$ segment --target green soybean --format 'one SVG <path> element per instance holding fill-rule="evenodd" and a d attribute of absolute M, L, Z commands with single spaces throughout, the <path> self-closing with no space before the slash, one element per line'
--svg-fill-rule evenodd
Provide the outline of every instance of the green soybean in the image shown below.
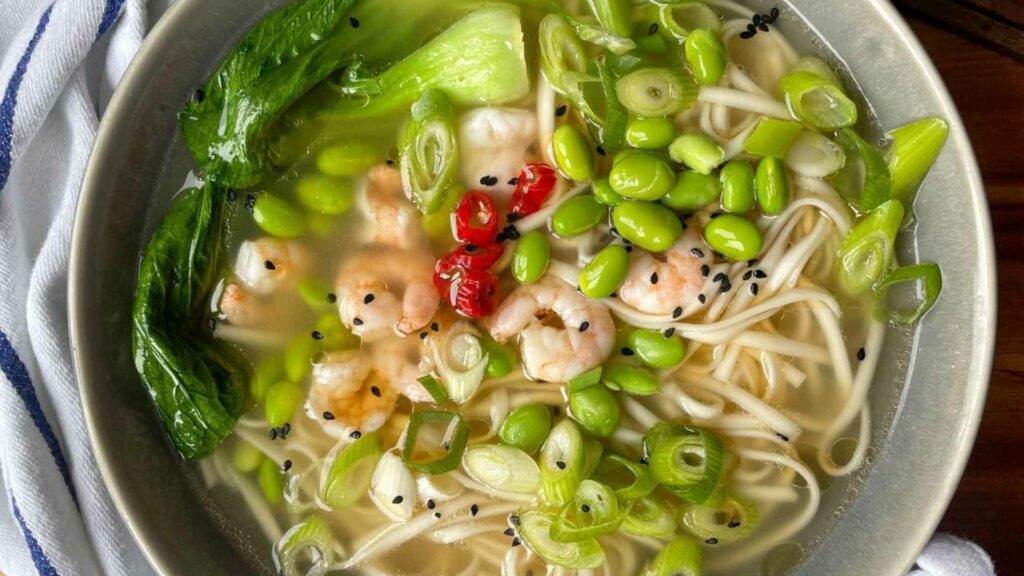
<path fill-rule="evenodd" d="M 682 233 L 682 225 L 677 215 L 669 209 L 660 203 L 637 201 L 627 201 L 612 209 L 612 222 L 621 237 L 642 248 L 652 252 L 663 252 L 669 249 L 678 239 Z"/>
<path fill-rule="evenodd" d="M 515 350 L 508 346 L 503 345 L 495 341 L 488 335 L 484 334 L 481 339 L 484 349 L 488 357 L 488 361 L 485 371 L 485 376 L 494 378 L 505 376 L 511 373 L 516 363 L 516 355 Z"/>
<path fill-rule="evenodd" d="M 570 124 L 564 124 L 554 131 L 552 138 L 552 144 L 555 161 L 562 173 L 570 179 L 578 182 L 591 180 L 595 174 L 595 167 L 589 139 L 580 129 Z"/>
<path fill-rule="evenodd" d="M 620 245 L 609 245 L 601 250 L 582 270 L 579 279 L 580 289 L 583 294 L 591 298 L 598 299 L 610 296 L 625 280 L 629 265 L 629 256 L 625 247 Z"/>
<path fill-rule="evenodd" d="M 686 351 L 685 345 L 680 337 L 673 332 L 665 332 L 643 329 L 638 329 L 631 332 L 627 340 L 629 348 L 635 352 L 637 356 L 644 364 L 657 369 L 666 369 L 677 365 L 683 361 Z"/>
<path fill-rule="evenodd" d="M 258 475 L 258 484 L 265 499 L 272 504 L 281 504 L 283 500 L 283 485 L 282 472 L 276 463 L 272 460 L 268 459 L 264 459 L 259 466 Z"/>
<path fill-rule="evenodd" d="M 280 238 L 295 238 L 305 234 L 307 227 L 307 222 L 302 212 L 285 199 L 266 193 L 261 193 L 257 197 L 253 206 L 253 216 L 258 226 L 267 233 Z"/>
<path fill-rule="evenodd" d="M 309 209 L 322 214 L 331 215 L 340 215 L 346 213 L 355 204 L 355 194 L 351 180 L 321 175 L 313 175 L 300 178 L 296 184 L 296 194 L 301 203 Z"/>
<path fill-rule="evenodd" d="M 664 150 L 673 142 L 677 134 L 676 125 L 669 119 L 660 117 L 650 118 L 632 118 L 628 121 L 626 131 L 626 141 L 631 147 L 643 150 Z"/>
<path fill-rule="evenodd" d="M 361 175 L 375 165 L 384 161 L 384 155 L 374 147 L 363 143 L 347 143 L 325 148 L 318 154 L 316 162 L 318 169 L 326 175 L 340 177 L 349 177 Z"/>
<path fill-rule="evenodd" d="M 725 45 L 715 33 L 706 29 L 695 29 L 688 34 L 684 43 L 684 52 L 691 71 L 698 82 L 704 85 L 717 85 L 725 70 L 728 59 Z"/>
<path fill-rule="evenodd" d="M 630 395 L 646 396 L 656 394 L 660 388 L 660 382 L 657 376 L 649 370 L 644 368 L 625 364 L 606 365 L 603 375 L 603 380 L 605 385 L 614 390 L 620 390 Z"/>
<path fill-rule="evenodd" d="M 517 243 L 513 256 L 512 265 L 512 275 L 520 284 L 530 284 L 536 282 L 546 273 L 550 260 L 550 247 L 544 233 L 534 230 L 522 236 Z"/>
<path fill-rule="evenodd" d="M 323 315 L 318 319 L 315 329 L 319 334 L 322 339 L 322 343 L 327 349 L 334 350 L 340 350 L 356 348 L 360 345 L 361 339 L 350 331 L 342 322 L 340 317 L 337 312 L 332 310 L 332 311 Z M 315 344 L 311 347 L 315 350 Z"/>
<path fill-rule="evenodd" d="M 310 212 L 307 216 L 307 222 L 309 230 L 313 235 L 319 238 L 324 238 L 329 236 L 335 232 L 335 217 L 318 212 Z"/>
<path fill-rule="evenodd" d="M 763 245 L 763 238 L 761 232 L 754 223 L 740 216 L 729 214 L 723 214 L 709 222 L 705 228 L 704 235 L 706 241 L 713 250 L 734 260 L 747 260 L 755 258 L 760 252 Z"/>
<path fill-rule="evenodd" d="M 741 160 L 732 160 L 723 167 L 720 172 L 720 178 L 722 190 L 721 203 L 723 209 L 728 212 L 742 214 L 751 210 L 754 206 L 755 202 L 754 184 L 755 174 L 753 167 L 748 162 Z"/>
<path fill-rule="evenodd" d="M 789 198 L 789 186 L 786 168 L 780 159 L 772 157 L 764 157 L 758 165 L 755 178 L 756 198 L 762 212 L 767 215 L 776 215 L 782 212 L 788 204 Z"/>
<path fill-rule="evenodd" d="M 620 407 L 614 395 L 605 386 L 596 385 L 570 394 L 569 401 L 569 407 L 572 416 L 589 435 L 597 437 L 606 437 L 612 434 L 618 426 L 620 418 Z"/>
<path fill-rule="evenodd" d="M 614 206 L 626 200 L 613 189 L 608 179 L 601 179 L 593 182 L 592 187 L 593 194 L 597 201 L 607 206 Z"/>
<path fill-rule="evenodd" d="M 722 190 L 719 178 L 713 174 L 702 174 L 691 170 L 680 172 L 677 177 L 675 185 L 661 200 L 663 204 L 677 212 L 693 212 L 708 204 L 715 202 L 719 199 Z"/>
<path fill-rule="evenodd" d="M 263 454 L 258 448 L 247 442 L 238 442 L 232 451 L 232 464 L 234 468 L 240 472 L 245 473 L 253 472 L 259 467 L 263 460 Z"/>
<path fill-rule="evenodd" d="M 552 230 L 559 236 L 563 238 L 575 237 L 588 231 L 607 220 L 608 208 L 596 200 L 595 196 L 587 194 L 574 197 L 562 203 L 554 212 L 551 220 Z"/>
<path fill-rule="evenodd" d="M 297 382 L 304 378 L 310 372 L 312 365 L 312 359 L 315 352 L 315 342 L 311 333 L 306 333 L 296 336 L 286 348 L 284 360 L 285 374 L 290 381 Z"/>
<path fill-rule="evenodd" d="M 291 382 L 281 381 L 270 386 L 267 390 L 264 406 L 264 412 L 267 422 L 273 427 L 281 427 L 290 420 L 302 398 L 303 393 L 299 386 Z"/>
<path fill-rule="evenodd" d="M 305 304 L 316 311 L 333 307 L 333 303 L 328 299 L 332 289 L 328 283 L 319 278 L 311 277 L 301 279 L 298 284 L 298 291 Z"/>
<path fill-rule="evenodd" d="M 518 448 L 530 454 L 536 452 L 544 442 L 551 430 L 551 413 L 546 406 L 539 404 L 528 404 L 515 409 L 506 418 L 499 430 L 499 438 L 503 444 Z"/>
<path fill-rule="evenodd" d="M 253 399 L 258 402 L 262 401 L 265 397 L 266 391 L 270 386 L 285 376 L 285 364 L 284 357 L 279 354 L 274 354 L 263 359 L 255 365 L 250 385 L 250 394 Z"/>
<path fill-rule="evenodd" d="M 708 136 L 701 134 L 694 133 L 678 136 L 668 149 L 671 159 L 684 165 L 702 174 L 708 174 L 724 161 L 725 153 L 723 148 Z"/>
<path fill-rule="evenodd" d="M 626 198 L 642 200 L 657 200 L 666 194 L 675 182 L 675 175 L 667 162 L 658 157 L 651 154 L 640 152 L 625 152 L 616 156 L 609 177 L 610 183 L 615 192 Z"/>

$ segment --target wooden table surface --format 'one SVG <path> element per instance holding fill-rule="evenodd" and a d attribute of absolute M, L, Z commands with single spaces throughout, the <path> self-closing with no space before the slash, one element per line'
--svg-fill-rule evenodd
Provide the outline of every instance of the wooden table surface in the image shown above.
<path fill-rule="evenodd" d="M 995 229 L 999 291 L 998 331 L 994 367 L 986 408 L 973 454 L 955 497 L 940 526 L 940 530 L 969 538 L 984 547 L 993 556 L 999 576 L 1024 575 L 1024 63 L 908 16 L 911 25 L 936 64 L 957 103 L 981 166 Z"/>

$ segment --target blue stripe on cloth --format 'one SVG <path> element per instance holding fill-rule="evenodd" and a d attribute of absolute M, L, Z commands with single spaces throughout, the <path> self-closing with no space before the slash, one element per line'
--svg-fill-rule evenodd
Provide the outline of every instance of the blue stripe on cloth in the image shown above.
<path fill-rule="evenodd" d="M 24 364 L 5 333 L 0 329 L 0 369 L 7 378 L 14 389 L 23 402 L 37 429 L 47 445 L 52 456 L 77 506 L 78 500 L 70 476 L 68 464 L 59 442 L 43 411 L 27 370 Z"/>
<path fill-rule="evenodd" d="M 124 5 L 125 0 L 106 0 L 102 19 L 95 38 L 96 41 L 105 34 L 115 22 L 120 14 Z"/>
<path fill-rule="evenodd" d="M 14 516 L 22 532 L 33 562 L 40 576 L 60 576 L 52 564 L 34 535 L 25 522 L 16 501 L 12 494 L 11 499 L 12 507 Z"/>
<path fill-rule="evenodd" d="M 52 3 L 42 15 L 28 46 L 16 66 L 0 102 L 0 192 L 4 189 L 10 174 L 12 159 L 12 152 L 14 120 L 18 92 L 29 62 L 36 47 L 49 22 L 53 7 Z"/>

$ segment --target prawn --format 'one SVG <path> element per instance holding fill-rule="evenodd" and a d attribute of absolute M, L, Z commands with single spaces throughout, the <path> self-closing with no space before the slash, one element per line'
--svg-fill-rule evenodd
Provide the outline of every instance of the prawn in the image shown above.
<path fill-rule="evenodd" d="M 312 367 L 312 382 L 306 402 L 306 411 L 309 417 L 318 421 L 326 432 L 337 437 L 353 436 L 357 432 L 361 434 L 374 431 L 381 427 L 394 411 L 397 401 L 397 392 L 384 373 L 374 368 L 366 355 L 357 350 L 327 354 Z"/>
<path fill-rule="evenodd" d="M 651 314 L 672 314 L 679 308 L 692 312 L 692 307 L 705 283 L 705 270 L 709 270 L 713 263 L 710 250 L 704 243 L 699 232 L 692 227 L 664 254 L 653 254 L 646 251 L 634 251 L 625 280 L 618 290 L 618 296 L 621 301 L 643 312 Z"/>
<path fill-rule="evenodd" d="M 300 244 L 271 237 L 264 237 L 256 240 L 247 240 L 240 245 L 234 268 L 235 274 L 242 285 L 254 294 L 263 295 L 269 294 L 290 283 L 304 270 L 308 263 L 307 254 Z"/>
<path fill-rule="evenodd" d="M 385 374 L 397 392 L 414 402 L 432 402 L 433 398 L 418 379 L 433 372 L 434 363 L 428 349 L 416 338 L 390 337 L 369 346 L 369 352 L 373 366 Z"/>
<path fill-rule="evenodd" d="M 530 145 L 537 140 L 537 119 L 534 112 L 515 108 L 485 107 L 468 111 L 460 120 L 459 133 L 461 178 L 468 187 L 478 186 L 484 178 L 492 178 L 497 181 L 488 187 L 489 192 L 496 193 L 507 198 L 515 189 L 514 178 L 518 176 Z"/>
<path fill-rule="evenodd" d="M 405 198 L 400 170 L 386 165 L 379 165 L 370 169 L 366 178 L 365 192 L 362 198 L 364 212 L 373 225 L 373 233 L 368 240 L 373 243 L 381 244 L 406 249 L 423 246 L 425 241 L 417 208 Z"/>
<path fill-rule="evenodd" d="M 501 343 L 517 335 L 525 371 L 529 377 L 548 382 L 566 382 L 573 377 L 602 364 L 611 354 L 615 341 L 615 328 L 608 310 L 601 304 L 586 298 L 569 285 L 549 274 L 536 283 L 518 287 L 501 303 L 488 322 L 491 336 Z"/>
<path fill-rule="evenodd" d="M 233 325 L 240 326 L 252 326 L 258 324 L 262 315 L 254 296 L 237 283 L 229 283 L 224 286 L 219 300 L 218 307 L 221 319 Z"/>

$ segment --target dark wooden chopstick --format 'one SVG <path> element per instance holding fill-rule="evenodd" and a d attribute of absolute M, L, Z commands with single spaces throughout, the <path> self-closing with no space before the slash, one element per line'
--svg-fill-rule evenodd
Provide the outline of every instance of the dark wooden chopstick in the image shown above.
<path fill-rule="evenodd" d="M 964 35 L 1020 60 L 1024 60 L 1024 5 L 1018 0 L 893 0 L 894 4 L 902 11 L 939 26 Z"/>

